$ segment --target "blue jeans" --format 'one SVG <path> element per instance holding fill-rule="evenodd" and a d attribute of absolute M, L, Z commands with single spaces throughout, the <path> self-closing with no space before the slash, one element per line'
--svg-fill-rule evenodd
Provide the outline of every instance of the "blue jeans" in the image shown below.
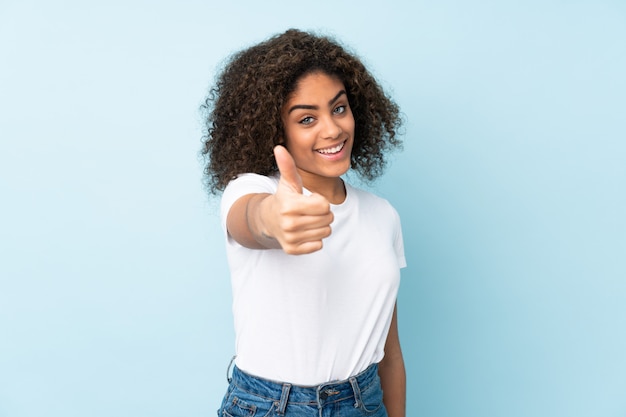
<path fill-rule="evenodd" d="M 266 417 L 275 416 L 298 417 L 330 417 L 334 416 L 349 417 L 365 416 L 374 417 L 388 417 L 382 400 L 383 396 L 378 371 L 378 364 L 373 364 L 360 374 L 343 381 L 325 383 L 317 386 L 300 386 L 267 380 L 250 375 L 235 367 L 225 396 L 218 412 L 218 417 Z"/>

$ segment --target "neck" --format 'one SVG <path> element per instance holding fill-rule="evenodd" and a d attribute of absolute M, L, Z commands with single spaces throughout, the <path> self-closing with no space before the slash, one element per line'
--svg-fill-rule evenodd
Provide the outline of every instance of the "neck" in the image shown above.
<path fill-rule="evenodd" d="M 346 189 L 343 180 L 339 177 L 331 177 L 327 178 L 323 177 L 307 178 L 308 176 L 301 174 L 304 187 L 313 193 L 319 194 L 326 198 L 331 204 L 340 204 L 344 202 L 346 197 Z"/>

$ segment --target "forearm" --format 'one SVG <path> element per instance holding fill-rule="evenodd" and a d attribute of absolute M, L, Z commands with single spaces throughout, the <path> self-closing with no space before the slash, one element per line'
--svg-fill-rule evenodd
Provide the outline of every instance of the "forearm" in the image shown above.
<path fill-rule="evenodd" d="M 248 199 L 245 209 L 245 215 L 246 225 L 251 237 L 261 248 L 270 249 L 280 249 L 281 247 L 278 241 L 267 233 L 262 214 L 267 208 L 262 206 L 268 203 L 267 199 L 272 197 L 268 194 L 257 194 Z"/>
<path fill-rule="evenodd" d="M 227 227 L 229 235 L 237 242 L 248 249 L 282 249 L 285 253 L 297 255 L 310 253 L 321 249 L 323 245 L 322 240 L 330 235 L 333 218 L 329 202 L 320 194 L 304 195 L 284 190 L 288 186 L 283 185 L 281 190 L 279 182 L 279 188 L 275 194 L 260 193 L 256 194 L 248 194 L 240 198 L 231 206 L 227 218 Z"/>
<path fill-rule="evenodd" d="M 229 234 L 239 243 L 243 246 L 252 249 L 257 249 L 280 248 L 279 243 L 273 238 L 267 235 L 264 230 L 263 218 L 261 206 L 265 203 L 270 194 L 250 194 L 243 197 L 234 203 L 228 215 L 227 224 Z"/>
<path fill-rule="evenodd" d="M 406 417 L 406 375 L 404 363 L 401 353 L 392 357 L 385 357 L 379 365 L 379 374 L 383 391 L 383 401 L 389 417 Z"/>
<path fill-rule="evenodd" d="M 379 365 L 379 374 L 383 391 L 383 401 L 387 410 L 389 417 L 405 417 L 406 413 L 406 375 L 402 351 L 400 345 L 397 315 L 397 307 L 395 305 L 389 331 L 385 345 L 385 355 Z"/>

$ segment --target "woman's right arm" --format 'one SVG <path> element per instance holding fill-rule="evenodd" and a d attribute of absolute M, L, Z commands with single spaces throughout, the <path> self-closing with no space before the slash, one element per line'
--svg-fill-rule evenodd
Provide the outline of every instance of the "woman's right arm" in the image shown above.
<path fill-rule="evenodd" d="M 322 248 L 322 239 L 330 236 L 333 217 L 328 201 L 318 193 L 305 197 L 302 193 L 302 182 L 293 159 L 286 149 L 278 145 L 274 151 L 278 167 L 281 174 L 276 194 L 248 194 L 238 199 L 230 208 L 226 222 L 228 232 L 233 239 L 243 246 L 252 249 L 282 249 L 289 254 L 304 254 L 314 252 Z"/>
<path fill-rule="evenodd" d="M 231 207 L 227 217 L 227 226 L 228 232 L 233 239 L 243 246 L 252 249 L 280 249 L 281 246 L 277 239 L 270 236 L 264 229 L 260 206 L 262 202 L 268 198 L 272 194 L 248 194 L 238 199 Z"/>

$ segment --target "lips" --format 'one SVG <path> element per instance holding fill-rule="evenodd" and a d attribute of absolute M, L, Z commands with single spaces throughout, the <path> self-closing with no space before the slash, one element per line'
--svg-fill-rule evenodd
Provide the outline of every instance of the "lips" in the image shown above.
<path fill-rule="evenodd" d="M 337 153 L 341 151 L 345 145 L 345 141 L 337 145 L 332 147 L 324 148 L 320 149 L 316 149 L 316 152 L 327 155 L 329 155 Z"/>

